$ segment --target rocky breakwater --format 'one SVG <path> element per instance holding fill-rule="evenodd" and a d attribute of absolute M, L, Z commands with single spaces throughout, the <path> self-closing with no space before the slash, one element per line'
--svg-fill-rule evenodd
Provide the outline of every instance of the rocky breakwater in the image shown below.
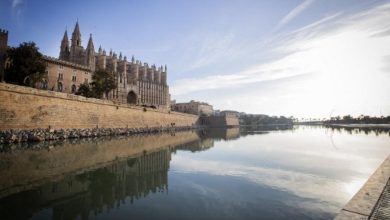
<path fill-rule="evenodd" d="M 196 126 L 190 126 L 176 127 L 157 127 L 135 128 L 105 128 L 83 129 L 42 129 L 20 130 L 13 129 L 0 131 L 0 145 L 6 145 L 18 143 L 29 142 L 36 142 L 49 141 L 69 139 L 82 138 L 86 138 L 106 136 L 111 136 L 130 135 L 166 132 L 171 132 L 188 130 L 193 129 L 198 127 Z"/>

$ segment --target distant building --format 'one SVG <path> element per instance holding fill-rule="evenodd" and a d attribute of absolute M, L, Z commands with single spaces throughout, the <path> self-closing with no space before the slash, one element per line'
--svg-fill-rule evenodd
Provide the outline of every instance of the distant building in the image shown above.
<path fill-rule="evenodd" d="M 191 100 L 190 102 L 186 103 L 176 103 L 171 106 L 171 109 L 174 111 L 192 114 L 206 116 L 212 115 L 213 113 L 213 109 L 212 105 L 209 105 L 208 103 Z"/>
<path fill-rule="evenodd" d="M 0 82 L 4 81 L 4 69 L 5 65 L 6 53 L 8 46 L 8 31 L 0 29 Z"/>
<path fill-rule="evenodd" d="M 213 115 L 217 116 L 220 115 L 221 110 L 218 109 L 213 111 Z"/>

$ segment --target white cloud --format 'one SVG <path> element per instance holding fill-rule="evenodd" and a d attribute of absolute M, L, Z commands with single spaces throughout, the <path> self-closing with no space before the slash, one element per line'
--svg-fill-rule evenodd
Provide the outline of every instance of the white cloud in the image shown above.
<path fill-rule="evenodd" d="M 337 211 L 343 202 L 347 201 L 363 184 L 365 179 L 361 179 L 353 180 L 358 182 L 357 186 L 351 192 L 344 190 L 349 186 L 347 182 L 340 181 L 333 179 L 316 175 L 279 169 L 240 165 L 233 162 L 226 163 L 218 161 L 196 160 L 186 157 L 176 155 L 175 159 L 171 162 L 172 172 L 191 173 L 206 173 L 210 175 L 239 177 L 257 184 L 288 192 L 304 198 L 309 198 L 320 201 L 325 201 L 331 210 Z M 301 187 L 303 186 L 311 186 L 309 187 Z"/>
<path fill-rule="evenodd" d="M 22 4 L 23 2 L 23 0 L 12 0 L 12 7 L 13 9 Z"/>
<path fill-rule="evenodd" d="M 180 95 L 189 93 L 194 91 L 216 89 L 232 87 L 239 87 L 245 84 L 274 80 L 282 79 L 298 75 L 306 74 L 310 72 L 299 72 L 290 67 L 285 65 L 286 61 L 284 60 L 279 60 L 279 61 L 267 64 L 256 66 L 238 73 L 232 74 L 220 75 L 216 75 L 208 76 L 204 78 L 189 78 L 175 81 L 175 82 L 172 88 L 172 93 L 175 95 Z"/>
<path fill-rule="evenodd" d="M 22 9 L 21 5 L 22 6 L 24 2 L 24 0 L 12 0 L 11 3 L 11 5 L 12 11 L 15 17 L 18 18 L 22 15 Z"/>
<path fill-rule="evenodd" d="M 195 69 L 209 64 L 214 62 L 229 53 L 229 49 L 233 46 L 232 45 L 234 38 L 234 34 L 230 33 L 222 37 L 218 36 L 210 35 L 205 39 L 201 39 L 200 45 L 196 45 L 196 50 L 197 50 L 195 54 L 197 54 L 196 59 L 189 68 L 191 69 Z"/>
<path fill-rule="evenodd" d="M 284 114 L 300 116 L 306 115 L 315 116 L 328 116 L 333 110 L 335 114 L 390 114 L 390 79 L 385 61 L 390 53 L 390 36 L 386 34 L 389 29 L 388 21 L 390 20 L 390 4 L 385 4 L 350 16 L 332 15 L 299 29 L 287 35 L 279 46 L 274 48 L 270 53 L 279 54 L 279 58 L 267 63 L 259 64 L 234 73 L 213 75 L 203 78 L 188 78 L 175 81 L 171 89 L 173 96 L 182 96 L 193 92 L 218 89 L 235 88 L 236 95 L 208 100 L 213 103 L 219 108 L 225 108 L 232 105 L 238 110 L 249 112 L 260 112 L 270 114 Z M 277 87 L 278 90 L 265 90 L 260 87 L 254 91 L 249 91 L 245 88 L 250 84 L 273 81 L 274 86 L 284 79 L 309 73 L 307 78 L 294 81 Z M 229 106 L 223 99 L 229 99 Z"/>
<path fill-rule="evenodd" d="M 286 16 L 282 18 L 276 26 L 274 30 L 274 32 L 278 30 L 284 26 L 292 20 L 298 16 L 310 6 L 314 1 L 315 0 L 305 0 L 300 4 L 289 12 Z"/>

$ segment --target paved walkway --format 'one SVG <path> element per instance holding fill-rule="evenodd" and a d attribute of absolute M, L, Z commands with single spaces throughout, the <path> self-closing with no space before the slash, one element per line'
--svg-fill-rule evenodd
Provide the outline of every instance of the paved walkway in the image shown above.
<path fill-rule="evenodd" d="M 390 155 L 368 180 L 365 184 L 351 200 L 347 204 L 335 218 L 335 220 L 357 219 L 362 220 L 377 220 L 390 219 Z"/>

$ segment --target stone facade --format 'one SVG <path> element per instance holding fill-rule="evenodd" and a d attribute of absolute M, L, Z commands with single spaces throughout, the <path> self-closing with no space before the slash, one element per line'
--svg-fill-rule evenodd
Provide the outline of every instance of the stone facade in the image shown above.
<path fill-rule="evenodd" d="M 108 54 L 100 46 L 96 53 L 91 35 L 90 34 L 86 49 L 83 48 L 80 28 L 77 22 L 72 34 L 72 38 L 69 43 L 67 31 L 65 31 L 61 44 L 59 58 L 60 61 L 66 61 L 89 69 L 93 73 L 96 69 L 105 70 L 114 75 L 117 83 L 117 89 L 109 93 L 107 99 L 113 100 L 118 102 L 151 107 L 168 110 L 170 97 L 169 92 L 169 88 L 167 84 L 167 67 L 152 65 L 135 60 L 133 56 L 129 62 L 120 52 L 119 56 L 111 50 Z M 65 87 L 69 88 L 72 86 L 65 83 Z M 68 89 L 66 92 L 72 91 Z M 68 78 L 71 76 L 65 76 Z"/>
<path fill-rule="evenodd" d="M 4 80 L 4 69 L 5 65 L 6 53 L 8 46 L 8 31 L 7 31 L 0 29 L 0 82 L 3 82 Z"/>
<path fill-rule="evenodd" d="M 41 89 L 45 89 L 53 91 L 63 92 L 68 93 L 75 93 L 81 84 L 86 82 L 87 83 L 91 82 L 92 75 L 93 73 L 89 67 L 69 62 L 46 56 L 42 57 L 46 63 L 46 68 L 47 78 L 41 83 L 37 87 Z"/>
<path fill-rule="evenodd" d="M 175 111 L 180 112 L 198 115 L 209 116 L 213 113 L 213 109 L 212 105 L 209 105 L 208 103 L 191 100 L 190 102 L 186 103 L 178 103 L 172 104 L 171 109 Z"/>

